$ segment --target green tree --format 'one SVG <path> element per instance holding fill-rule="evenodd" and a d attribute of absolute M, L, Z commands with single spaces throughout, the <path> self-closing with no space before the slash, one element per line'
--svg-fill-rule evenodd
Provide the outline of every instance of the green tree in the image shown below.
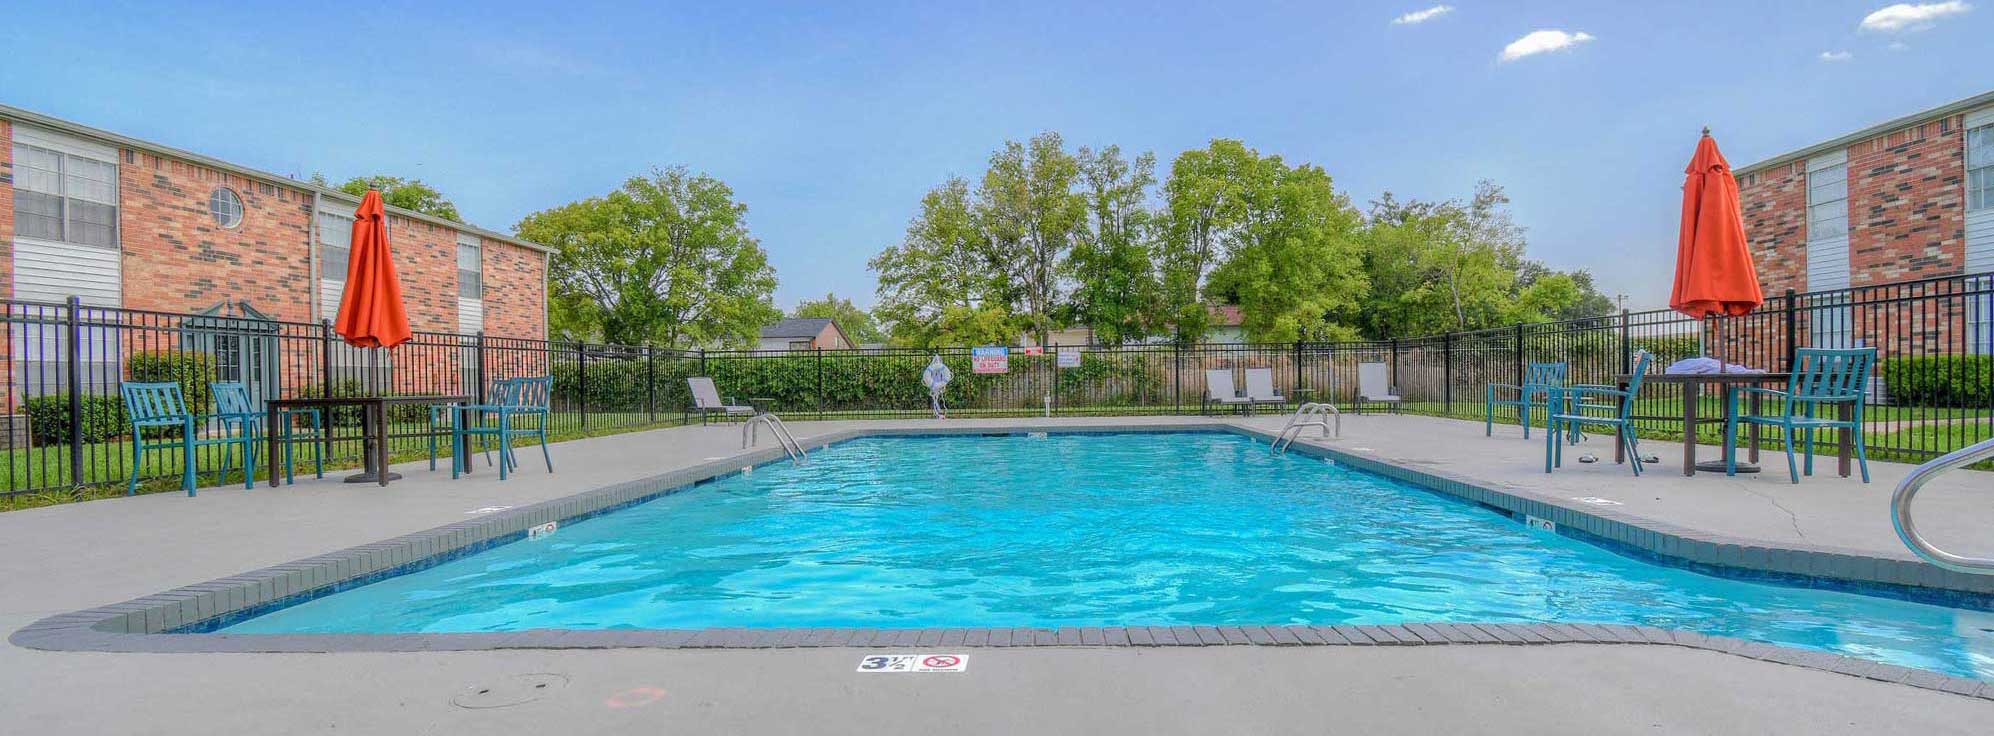
<path fill-rule="evenodd" d="M 1354 331 L 1341 320 L 1354 312 L 1368 288 L 1358 233 L 1363 220 L 1344 196 L 1335 191 L 1329 174 L 1313 165 L 1288 166 L 1277 156 L 1261 157 L 1249 151 L 1237 208 L 1243 216 L 1227 243 L 1223 259 L 1211 272 L 1206 289 L 1206 297 L 1241 306 L 1243 326 L 1249 340 L 1283 342 L 1304 339 L 1330 340 L 1354 337 Z"/>
<path fill-rule="evenodd" d="M 1365 307 L 1366 332 L 1377 338 L 1485 328 L 1502 324 L 1512 315 L 1517 273 L 1523 262 L 1524 236 L 1504 208 L 1508 201 L 1499 186 L 1484 180 L 1468 203 L 1456 201 L 1399 203 L 1388 194 L 1373 203 L 1367 237 L 1366 267 L 1375 288 Z"/>
<path fill-rule="evenodd" d="M 850 339 L 860 344 L 880 342 L 883 337 L 872 315 L 849 300 L 837 297 L 834 293 L 827 293 L 822 300 L 803 300 L 791 311 L 791 316 L 802 318 L 829 318 L 835 321 Z"/>
<path fill-rule="evenodd" d="M 515 227 L 518 236 L 556 248 L 550 273 L 555 324 L 607 342 L 690 348 L 714 344 L 743 345 L 753 342 L 760 326 L 781 316 L 771 297 L 777 281 L 764 251 L 746 227 L 746 206 L 735 201 L 731 189 L 715 178 L 676 167 L 629 179 L 618 191 L 530 214 Z"/>
<path fill-rule="evenodd" d="M 1064 149 L 1063 139 L 1055 132 L 1044 132 L 1024 144 L 1010 140 L 992 156 L 978 192 L 977 219 L 1004 278 L 1004 290 L 1022 327 L 1044 344 L 1050 331 L 1059 327 L 1056 312 L 1061 302 L 1061 266 L 1086 217 L 1086 203 L 1074 189 L 1080 175 L 1079 161 Z"/>
<path fill-rule="evenodd" d="M 1147 207 L 1148 190 L 1154 185 L 1154 155 L 1144 152 L 1131 162 L 1123 158 L 1118 147 L 1112 145 L 1095 152 L 1083 146 L 1078 155 L 1087 220 L 1077 232 L 1068 260 L 1068 271 L 1074 283 L 1069 310 L 1070 322 L 1090 327 L 1097 342 L 1112 345 L 1145 339 L 1160 326 L 1157 304 L 1162 290 L 1155 273 L 1151 241 L 1156 217 Z"/>
<path fill-rule="evenodd" d="M 886 326 L 893 344 L 920 347 L 973 344 L 1009 344 L 1015 336 L 1016 323 L 1005 295 L 1005 272 L 979 222 L 968 182 L 956 176 L 929 191 L 922 199 L 919 212 L 912 218 L 900 243 L 887 247 L 867 264 L 876 275 L 878 303 L 873 315 Z"/>
<path fill-rule="evenodd" d="M 352 178 L 334 188 L 355 196 L 363 196 L 369 189 L 380 190 L 384 204 L 427 214 L 458 223 L 464 222 L 454 204 L 439 191 L 420 180 L 379 174 L 370 176 Z M 320 186 L 330 186 L 323 175 L 315 173 L 312 178 L 313 183 Z"/>
<path fill-rule="evenodd" d="M 1169 324 L 1178 343 L 1189 343 L 1201 340 L 1210 320 L 1204 294 L 1205 280 L 1224 255 L 1242 236 L 1245 223 L 1245 193 L 1255 172 L 1258 156 L 1238 140 L 1214 139 L 1206 148 L 1184 151 L 1175 158 L 1163 187 L 1162 235 L 1158 250 L 1162 318 Z"/>

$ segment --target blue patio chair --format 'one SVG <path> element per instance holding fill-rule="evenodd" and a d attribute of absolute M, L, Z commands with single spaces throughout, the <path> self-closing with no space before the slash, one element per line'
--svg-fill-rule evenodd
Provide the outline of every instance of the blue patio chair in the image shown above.
<path fill-rule="evenodd" d="M 190 411 L 178 382 L 130 382 L 121 385 L 121 393 L 131 428 L 131 469 L 127 490 L 128 496 L 135 493 L 144 454 L 147 450 L 181 448 L 183 458 L 182 487 L 190 497 L 196 495 L 196 448 L 204 446 L 239 446 L 244 458 L 244 488 L 252 488 L 254 480 L 254 441 L 249 435 L 201 438 L 195 430 L 200 416 Z M 225 451 L 216 472 L 218 485 L 228 469 L 230 453 Z M 167 429 L 179 429 L 178 440 L 166 435 Z"/>
<path fill-rule="evenodd" d="M 1800 436 L 1805 451 L 1805 474 L 1812 476 L 1816 430 L 1832 430 L 1850 432 L 1864 484 L 1869 482 L 1863 426 L 1864 395 L 1877 354 L 1876 348 L 1850 349 L 1800 348 L 1797 353 L 1787 389 L 1783 391 L 1758 387 L 1742 387 L 1732 393 L 1732 401 L 1725 429 L 1726 445 L 1735 445 L 1736 426 L 1742 423 L 1776 427 L 1781 430 L 1791 481 L 1797 485 L 1801 474 L 1794 457 L 1796 434 Z M 1777 414 L 1740 415 L 1737 409 L 1739 396 L 1749 393 L 1776 399 L 1780 406 Z M 1846 419 L 1815 416 L 1821 408 L 1838 409 L 1843 406 L 1849 407 L 1850 418 Z M 1736 475 L 1736 461 L 1734 452 L 1727 452 L 1727 475 Z"/>
<path fill-rule="evenodd" d="M 546 432 L 550 417 L 551 376 L 507 379 L 502 381 L 498 404 L 459 405 L 453 413 L 453 447 L 468 448 L 471 437 L 495 437 L 499 443 L 499 472 L 501 480 L 507 479 L 509 468 L 516 468 L 518 464 L 512 450 L 512 437 L 532 434 L 538 438 L 549 473 L 553 470 Z M 453 452 L 453 478 L 457 478 L 467 459 L 458 452 Z M 524 417 L 535 417 L 532 427 L 519 427 L 515 421 Z M 481 418 L 475 425 L 468 420 L 474 413 Z M 482 418 L 490 415 L 494 421 L 488 423 Z"/>
<path fill-rule="evenodd" d="M 1532 407 L 1542 400 L 1547 418 L 1550 413 L 1552 394 L 1551 389 L 1564 387 L 1568 364 L 1561 362 L 1531 363 L 1527 365 L 1522 385 L 1491 383 L 1485 387 L 1485 436 L 1492 436 L 1494 414 L 1497 406 L 1512 406 L 1517 408 L 1519 423 L 1523 429 L 1524 438 L 1529 439 L 1531 426 L 1530 415 Z M 1497 397 L 1499 391 L 1504 393 L 1515 392 L 1515 399 Z"/>
<path fill-rule="evenodd" d="M 252 447 L 259 448 L 267 442 L 266 413 L 257 409 L 245 384 L 238 382 L 211 382 L 210 387 L 217 408 L 212 418 L 218 420 L 224 433 L 234 432 L 257 440 Z M 295 483 L 293 445 L 301 441 L 311 447 L 315 477 L 324 478 L 324 458 L 319 440 L 323 431 L 320 411 L 314 408 L 280 409 L 280 437 L 286 482 Z M 303 433 L 294 432 L 298 418 L 303 418 L 307 426 Z"/>
<path fill-rule="evenodd" d="M 435 471 L 438 452 L 437 438 L 440 430 L 449 425 L 455 415 L 454 410 L 460 405 L 459 403 L 433 405 L 429 406 L 428 444 L 429 470 Z M 506 379 L 493 379 L 485 396 L 488 400 L 499 401 L 503 391 L 503 384 Z M 489 467 L 492 463 L 489 446 L 481 436 L 480 443 Z M 481 415 L 477 423 L 484 423 Z"/>
<path fill-rule="evenodd" d="M 1547 418 L 1546 474 L 1562 464 L 1563 439 L 1569 439 L 1574 445 L 1586 426 L 1595 425 L 1614 429 L 1636 477 L 1641 474 L 1643 466 L 1632 421 L 1633 405 L 1653 356 L 1645 351 L 1640 351 L 1625 390 L 1601 385 L 1576 384 L 1552 389 L 1551 406 Z M 1573 434 L 1568 438 L 1563 435 L 1568 432 Z"/>

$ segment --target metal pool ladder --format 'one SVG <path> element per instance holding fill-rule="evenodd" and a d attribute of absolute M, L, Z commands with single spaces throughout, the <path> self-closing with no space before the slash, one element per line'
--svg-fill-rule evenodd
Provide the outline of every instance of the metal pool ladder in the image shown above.
<path fill-rule="evenodd" d="M 806 451 L 791 434 L 778 416 L 772 413 L 761 413 L 752 417 L 743 425 L 742 448 L 746 449 L 758 445 L 758 428 L 764 424 L 769 426 L 772 434 L 778 441 L 787 456 L 796 464 L 804 464 L 808 460 Z"/>
<path fill-rule="evenodd" d="M 1320 428 L 1324 437 L 1340 437 L 1340 411 L 1330 403 L 1302 403 L 1270 444 L 1270 451 L 1278 453 L 1285 452 L 1302 431 L 1311 427 Z"/>
<path fill-rule="evenodd" d="M 1891 503 L 1895 529 L 1903 543 L 1919 556 L 1939 567 L 1957 572 L 1977 574 L 1994 574 L 1994 558 L 1981 558 L 1954 554 L 1933 546 L 1918 533 L 1910 512 L 1910 506 L 1915 496 L 1927 482 L 1944 473 L 1994 456 L 1994 438 L 1949 453 L 1917 467 L 1896 487 Z"/>

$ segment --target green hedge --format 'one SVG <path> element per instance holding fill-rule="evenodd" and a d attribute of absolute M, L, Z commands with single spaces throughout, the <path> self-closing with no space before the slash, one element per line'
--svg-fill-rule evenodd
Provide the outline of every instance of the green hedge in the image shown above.
<path fill-rule="evenodd" d="M 135 353 L 127 362 L 130 380 L 136 382 L 177 382 L 181 385 L 184 399 L 194 413 L 206 413 L 212 410 L 211 382 L 217 378 L 213 356 L 201 353 L 172 350 Z"/>
<path fill-rule="evenodd" d="M 28 418 L 31 437 L 37 446 L 66 445 L 70 439 L 70 398 L 68 394 L 57 394 L 30 398 L 23 403 L 23 410 Z M 120 396 L 85 395 L 81 398 L 82 428 L 82 440 L 86 443 L 100 442 L 123 435 L 130 429 Z"/>
<path fill-rule="evenodd" d="M 1994 355 L 1955 356 L 1895 357 L 1879 361 L 1880 373 L 1884 380 L 1886 394 L 1893 404 L 1911 406 L 1962 407 L 1978 408 L 1994 405 Z"/>

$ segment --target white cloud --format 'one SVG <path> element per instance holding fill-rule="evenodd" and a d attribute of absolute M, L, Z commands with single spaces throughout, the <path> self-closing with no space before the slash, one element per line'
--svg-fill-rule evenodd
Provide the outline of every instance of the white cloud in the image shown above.
<path fill-rule="evenodd" d="M 1909 49 L 1909 45 L 1901 41 L 1894 41 L 1887 45 L 1887 48 L 1892 51 L 1903 51 Z"/>
<path fill-rule="evenodd" d="M 1530 33 L 1507 45 L 1500 56 L 1500 61 L 1507 62 L 1538 54 L 1566 49 L 1581 43 L 1593 41 L 1595 37 L 1582 31 L 1569 33 L 1561 30 L 1538 30 Z"/>
<path fill-rule="evenodd" d="M 1974 6 L 1962 0 L 1947 0 L 1942 2 L 1912 4 L 1908 3 L 1895 4 L 1877 10 L 1864 17 L 1859 25 L 1860 30 L 1893 33 L 1919 31 L 1932 27 L 1939 19 L 1968 12 Z"/>
<path fill-rule="evenodd" d="M 1820 61 L 1827 62 L 1839 62 L 1851 60 L 1853 56 L 1851 52 L 1844 50 L 1839 51 L 1825 51 L 1820 53 L 1818 57 Z"/>
<path fill-rule="evenodd" d="M 1455 8 L 1451 5 L 1441 4 L 1424 9 L 1403 14 L 1392 21 L 1393 25 L 1412 25 L 1429 21 L 1452 12 Z"/>

